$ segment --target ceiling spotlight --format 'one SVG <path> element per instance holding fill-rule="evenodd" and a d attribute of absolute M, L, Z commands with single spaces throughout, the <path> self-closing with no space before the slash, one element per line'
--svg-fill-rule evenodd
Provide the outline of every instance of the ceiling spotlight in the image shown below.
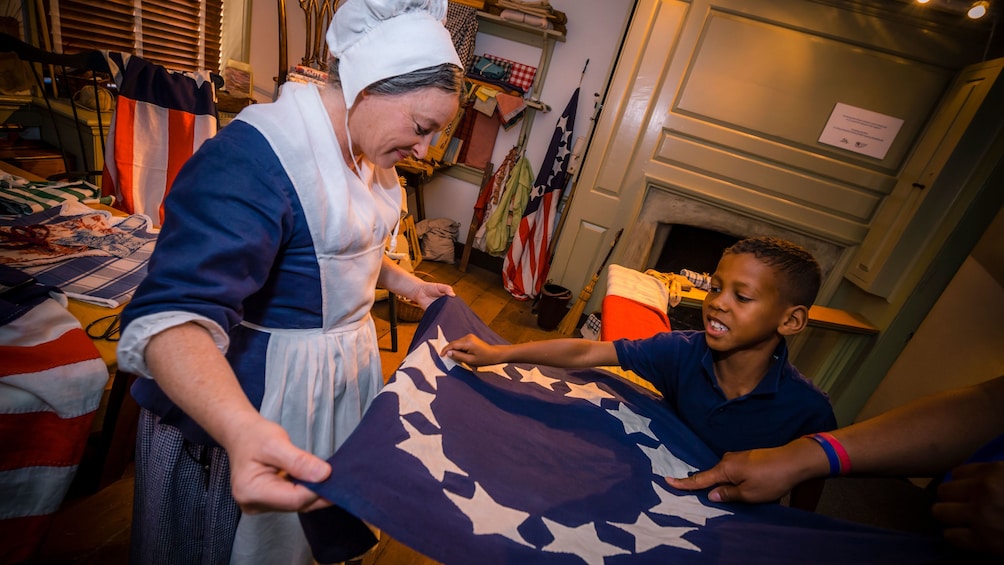
<path fill-rule="evenodd" d="M 980 0 L 982 1 L 977 1 L 972 4 L 967 13 L 967 16 L 971 19 L 980 19 L 986 15 L 989 9 L 989 2 Z"/>
<path fill-rule="evenodd" d="M 925 4 L 929 2 L 931 0 L 917 0 L 915 1 L 919 4 Z"/>

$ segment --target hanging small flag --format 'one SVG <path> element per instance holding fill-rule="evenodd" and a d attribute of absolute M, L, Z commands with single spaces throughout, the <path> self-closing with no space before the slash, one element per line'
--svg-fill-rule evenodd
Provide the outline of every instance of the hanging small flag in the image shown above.
<path fill-rule="evenodd" d="M 549 271 L 550 248 L 559 201 L 568 177 L 568 166 L 572 156 L 573 130 L 580 89 L 577 86 L 557 123 L 551 142 L 540 169 L 529 200 L 512 243 L 506 255 L 503 266 L 503 280 L 506 290 L 519 300 L 534 299 L 539 293 Z"/>

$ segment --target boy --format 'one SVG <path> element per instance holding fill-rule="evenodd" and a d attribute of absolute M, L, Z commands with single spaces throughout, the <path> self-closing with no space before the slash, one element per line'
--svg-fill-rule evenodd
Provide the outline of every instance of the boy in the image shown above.
<path fill-rule="evenodd" d="M 450 342 L 441 353 L 455 360 L 477 366 L 505 363 L 530 363 L 569 368 L 620 365 L 652 383 L 667 404 L 719 457 L 726 452 L 782 445 L 805 434 L 836 429 L 836 422 L 829 399 L 787 361 L 786 337 L 803 331 L 820 285 L 821 274 L 819 265 L 808 251 L 788 241 L 764 236 L 739 241 L 723 252 L 701 310 L 705 330 L 665 332 L 646 339 L 608 342 L 579 339 L 558 339 L 492 347 L 472 334 Z"/>

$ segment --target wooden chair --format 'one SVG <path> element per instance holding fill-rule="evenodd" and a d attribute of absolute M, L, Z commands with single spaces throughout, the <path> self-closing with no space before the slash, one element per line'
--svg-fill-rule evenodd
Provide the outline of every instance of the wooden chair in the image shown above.
<path fill-rule="evenodd" d="M 300 0 L 299 4 L 305 16 L 304 45 L 304 54 L 301 60 L 301 64 L 312 68 L 327 71 L 327 48 L 325 36 L 332 17 L 339 4 L 339 0 Z M 285 0 L 278 0 L 278 22 L 279 32 L 278 63 L 279 67 L 276 79 L 276 98 L 278 94 L 278 87 L 286 82 L 289 69 L 287 50 L 287 29 L 286 6 Z"/>

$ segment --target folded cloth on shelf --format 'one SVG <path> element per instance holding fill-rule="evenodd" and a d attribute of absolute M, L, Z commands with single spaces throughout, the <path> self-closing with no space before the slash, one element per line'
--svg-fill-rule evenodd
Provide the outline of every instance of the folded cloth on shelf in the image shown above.
<path fill-rule="evenodd" d="M 525 102 L 521 97 L 515 96 L 500 92 L 496 96 L 497 105 L 499 113 L 499 119 L 504 129 L 508 129 L 521 119 L 526 108 Z"/>
<path fill-rule="evenodd" d="M 520 88 L 525 92 L 530 90 L 533 84 L 537 69 L 538 68 L 521 63 L 486 53 L 484 57 L 498 64 L 509 67 L 510 71 L 506 81 Z"/>
<path fill-rule="evenodd" d="M 471 65 L 471 71 L 489 79 L 500 80 L 506 80 L 509 76 L 512 67 L 511 64 L 504 62 L 501 64 L 485 57 L 476 55 Z"/>

